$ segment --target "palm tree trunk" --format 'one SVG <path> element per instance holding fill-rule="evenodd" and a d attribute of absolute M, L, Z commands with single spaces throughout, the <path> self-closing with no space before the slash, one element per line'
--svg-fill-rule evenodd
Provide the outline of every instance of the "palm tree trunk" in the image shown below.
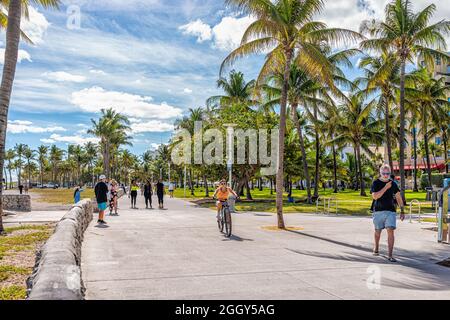
<path fill-rule="evenodd" d="M 444 157 L 445 161 L 445 170 L 448 175 L 449 172 L 448 157 L 448 153 L 447 138 L 445 132 L 443 135 Z"/>
<path fill-rule="evenodd" d="M 423 123 L 422 126 L 424 143 L 426 159 L 428 178 L 429 187 L 431 188 L 432 186 L 431 165 L 429 149 L 429 145 L 427 127 L 427 120 L 425 107 L 423 107 L 422 110 Z"/>
<path fill-rule="evenodd" d="M 310 204 L 312 203 L 311 190 L 311 182 L 309 174 L 307 159 L 305 144 L 303 135 L 298 117 L 297 110 L 298 104 L 293 104 L 292 107 L 292 113 L 294 122 L 299 136 L 300 146 L 302 157 L 303 171 L 306 182 L 307 196 L 307 203 Z"/>
<path fill-rule="evenodd" d="M 361 196 L 366 196 L 364 179 L 363 176 L 362 164 L 361 157 L 361 152 L 360 147 L 359 145 L 355 145 L 355 147 L 357 154 L 357 159 L 359 170 L 359 175 L 361 192 L 360 193 Z"/>
<path fill-rule="evenodd" d="M 413 190 L 414 192 L 418 192 L 417 173 L 417 132 L 415 127 L 413 130 L 413 134 L 414 152 L 414 186 Z"/>
<path fill-rule="evenodd" d="M 359 166 L 358 161 L 357 152 L 356 148 L 354 148 L 354 152 L 355 166 L 355 184 L 354 189 L 356 192 L 359 188 L 358 176 L 359 174 Z"/>
<path fill-rule="evenodd" d="M 289 80 L 293 50 L 289 47 L 285 48 L 285 55 L 286 59 L 285 66 L 282 92 L 280 104 L 280 119 L 279 138 L 278 161 L 278 169 L 276 177 L 276 206 L 277 212 L 278 228 L 285 229 L 285 224 L 283 214 L 283 191 L 284 169 L 284 154 L 285 144 L 286 122 L 286 117 L 287 97 L 289 86 Z M 291 44 L 287 44 L 288 47 Z"/>
<path fill-rule="evenodd" d="M 319 140 L 320 138 L 317 126 L 317 124 L 314 126 L 315 130 L 315 146 L 316 150 L 315 167 L 315 183 L 314 194 L 314 198 L 318 198 L 319 194 L 319 187 L 320 171 L 319 173 L 320 167 L 320 142 Z M 314 118 L 317 123 L 318 118 L 317 113 L 317 106 L 318 105 L 314 104 Z"/>
<path fill-rule="evenodd" d="M 403 55 L 401 58 L 401 63 L 400 86 L 400 122 L 399 143 L 400 157 L 399 161 L 400 181 L 400 188 L 403 200 L 406 198 L 404 193 L 406 188 L 405 165 L 405 127 L 406 123 L 405 118 L 405 85 L 406 63 L 406 57 Z"/>
<path fill-rule="evenodd" d="M 21 0 L 9 0 L 8 17 L 8 23 L 6 33 L 6 43 L 4 63 L 2 80 L 0 90 L 0 168 L 3 168 L 4 164 L 5 148 L 7 125 L 8 113 L 12 89 L 16 71 L 18 56 L 20 37 L 20 28 L 22 9 L 22 4 Z M 4 232 L 2 217 L 3 213 L 2 202 L 2 188 L 0 188 L 0 233 Z M 3 170 L 0 170 L 0 184 L 3 180 Z"/>
<path fill-rule="evenodd" d="M 334 181 L 333 183 L 334 193 L 338 193 L 337 176 L 337 159 L 336 148 L 334 144 L 334 142 L 332 147 L 333 151 L 333 167 Z"/>
<path fill-rule="evenodd" d="M 4 168 L 4 177 L 6 177 L 5 182 L 5 190 L 9 189 L 8 188 L 8 183 L 7 179 L 8 179 L 6 168 L 5 166 Z M 3 182 L 3 179 L 2 180 Z"/>
<path fill-rule="evenodd" d="M 253 200 L 251 193 L 251 190 L 249 184 L 249 179 L 247 178 L 245 183 L 246 193 L 246 199 L 249 200 Z"/>
<path fill-rule="evenodd" d="M 203 177 L 205 188 L 205 197 L 209 197 L 209 188 L 207 178 L 205 174 Z"/>
<path fill-rule="evenodd" d="M 388 157 L 389 165 L 392 171 L 393 165 L 392 149 L 391 140 L 391 135 L 390 116 L 390 112 L 389 103 L 387 98 L 384 98 L 385 102 L 385 124 L 386 138 L 386 142 Z"/>

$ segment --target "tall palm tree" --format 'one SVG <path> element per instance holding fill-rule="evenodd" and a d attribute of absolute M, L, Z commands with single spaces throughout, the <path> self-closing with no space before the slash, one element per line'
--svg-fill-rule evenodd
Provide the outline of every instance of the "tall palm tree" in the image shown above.
<path fill-rule="evenodd" d="M 7 161 L 7 167 L 6 165 L 9 175 L 10 180 L 9 186 L 11 190 L 13 187 L 12 177 L 13 163 L 14 158 L 15 160 L 16 155 L 14 149 L 10 149 L 6 151 L 5 156 L 5 161 Z M 7 180 L 7 175 L 5 180 Z"/>
<path fill-rule="evenodd" d="M 446 49 L 446 42 L 444 36 L 450 34 L 450 22 L 446 20 L 442 20 L 434 24 L 429 23 L 436 9 L 433 3 L 418 13 L 413 12 L 412 3 L 408 0 L 394 0 L 385 8 L 385 18 L 383 22 L 377 23 L 366 21 L 361 25 L 361 31 L 371 34 L 374 38 L 362 41 L 360 46 L 364 50 L 375 50 L 381 52 L 388 52 L 393 54 L 396 60 L 400 65 L 400 100 L 399 104 L 400 120 L 399 141 L 400 157 L 399 162 L 401 182 L 401 190 L 404 197 L 406 184 L 404 164 L 405 158 L 405 129 L 406 125 L 405 104 L 405 89 L 406 67 L 407 62 L 414 62 L 417 57 L 422 57 L 428 67 L 434 67 L 435 61 L 438 56 L 445 64 L 449 59 L 449 55 L 444 52 Z M 389 76 L 389 72 L 385 72 L 385 77 Z"/>
<path fill-rule="evenodd" d="M 62 160 L 63 160 L 63 156 L 65 152 L 65 151 L 59 148 L 55 145 L 52 145 L 51 149 L 50 150 L 49 158 L 52 170 L 52 182 L 55 183 L 57 182 L 57 175 L 58 167 Z"/>
<path fill-rule="evenodd" d="M 359 179 L 360 191 L 360 196 L 366 196 L 363 167 L 362 162 L 362 156 L 361 152 L 363 151 L 370 156 L 374 156 L 369 147 L 374 144 L 381 144 L 384 138 L 382 131 L 380 129 L 382 126 L 382 120 L 376 120 L 371 113 L 375 105 L 374 101 L 368 104 L 364 104 L 364 94 L 357 92 L 352 94 L 344 104 L 339 106 L 340 120 L 338 126 L 339 135 L 334 140 L 335 143 L 340 144 L 351 143 L 355 151 Z"/>
<path fill-rule="evenodd" d="M 23 166 L 23 162 L 22 159 L 24 155 L 25 151 L 27 147 L 25 144 L 16 144 L 14 148 L 15 152 L 16 155 L 18 159 L 17 158 L 18 181 L 18 185 L 21 185 L 21 171 Z"/>
<path fill-rule="evenodd" d="M 49 147 L 44 145 L 40 145 L 42 146 L 39 146 L 37 151 L 38 155 L 38 159 L 40 176 L 40 183 L 41 187 L 43 186 L 43 182 L 44 168 L 46 161 L 47 163 L 47 159 L 49 148 Z"/>
<path fill-rule="evenodd" d="M 418 109 L 418 113 L 421 124 L 421 131 L 423 138 L 428 177 L 428 181 L 430 188 L 432 185 L 430 151 L 430 138 L 434 133 L 430 131 L 430 123 L 441 123 L 442 119 L 448 119 L 448 114 L 450 106 L 447 96 L 450 91 L 450 86 L 445 84 L 445 78 L 434 79 L 428 70 L 423 68 L 412 73 L 407 82 L 406 92 L 407 98 L 413 100 L 413 104 Z"/>
<path fill-rule="evenodd" d="M 100 139 L 100 143 L 103 159 L 103 168 L 108 179 L 111 175 L 111 155 L 118 150 L 121 145 L 131 145 L 130 140 L 131 139 L 128 135 L 128 131 L 130 130 L 130 122 L 126 116 L 116 112 L 112 109 L 101 109 L 102 117 L 97 121 L 93 119 L 91 120 L 93 127 L 92 129 L 88 130 L 88 133 L 95 135 Z"/>
<path fill-rule="evenodd" d="M 93 171 L 94 169 L 94 163 L 97 156 L 97 147 L 94 143 L 90 142 L 87 142 L 84 147 L 84 148 L 88 163 L 88 168 L 89 172 L 92 176 L 92 185 L 93 187 L 95 183 L 94 178 L 95 180 L 95 175 Z"/>
<path fill-rule="evenodd" d="M 325 82 L 332 83 L 332 68 L 329 62 L 319 48 L 319 43 L 332 43 L 345 39 L 359 39 L 359 34 L 351 31 L 340 29 L 327 29 L 324 23 L 313 21 L 314 16 L 322 11 L 324 4 L 324 0 L 277 0 L 273 1 L 261 0 L 226 0 L 227 4 L 236 7 L 241 11 L 255 17 L 256 21 L 251 24 L 244 33 L 240 46 L 228 55 L 221 67 L 221 75 L 226 66 L 230 65 L 238 58 L 252 54 L 265 52 L 269 51 L 257 82 L 261 83 L 264 77 L 271 72 L 271 67 L 278 58 L 282 57 L 284 63 L 282 92 L 280 102 L 280 112 L 278 166 L 276 182 L 277 190 L 276 200 L 278 227 L 284 229 L 285 227 L 283 212 L 284 168 L 284 142 L 286 130 L 286 113 L 291 65 L 294 62 L 307 73 L 315 76 L 319 75 Z M 297 50 L 302 52 L 298 57 L 294 57 Z"/>
<path fill-rule="evenodd" d="M 8 113 L 18 57 L 20 37 L 24 35 L 20 28 L 22 15 L 28 18 L 28 0 L 0 0 L 0 9 L 7 9 L 7 21 L 3 10 L 2 13 L 0 27 L 6 27 L 6 42 L 5 55 L 2 80 L 0 88 L 0 168 L 3 168 L 4 161 Z M 58 7 L 59 0 L 33 0 L 32 2 L 47 8 L 52 7 Z M 3 212 L 2 206 L 1 189 L 0 190 L 0 233 L 3 232 L 2 216 Z M 0 170 L 0 182 L 3 178 L 3 170 Z"/>
<path fill-rule="evenodd" d="M 376 94 L 378 95 L 374 99 L 378 100 L 377 108 L 380 113 L 384 113 L 385 127 L 385 144 L 387 149 L 388 161 L 391 168 L 393 168 L 392 145 L 392 138 L 393 134 L 392 125 L 392 109 L 396 102 L 397 96 L 397 91 L 399 79 L 400 65 L 393 55 L 385 52 L 377 57 L 367 55 L 360 60 L 359 67 L 363 69 L 364 73 L 363 77 L 357 79 L 357 83 L 365 84 L 366 86 L 364 92 L 369 96 Z"/>
<path fill-rule="evenodd" d="M 206 103 L 207 107 L 210 109 L 214 109 L 220 106 L 222 107 L 229 106 L 236 103 L 243 103 L 249 106 L 254 105 L 257 103 L 252 97 L 255 84 L 255 79 L 248 82 L 245 81 L 243 73 L 232 70 L 229 75 L 229 79 L 221 77 L 217 82 L 217 87 L 223 90 L 225 95 L 214 96 L 209 98 Z"/>
<path fill-rule="evenodd" d="M 31 188 L 31 172 L 33 167 L 32 167 L 31 163 L 34 159 L 35 161 L 36 152 L 29 147 L 27 145 L 26 147 L 23 154 L 25 159 L 26 159 L 27 165 L 27 173 L 28 183 L 28 187 Z"/>

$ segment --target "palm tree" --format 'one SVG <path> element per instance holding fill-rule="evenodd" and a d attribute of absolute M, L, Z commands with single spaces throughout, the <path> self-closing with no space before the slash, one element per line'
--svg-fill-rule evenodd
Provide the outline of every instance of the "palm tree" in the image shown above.
<path fill-rule="evenodd" d="M 387 150 L 388 160 L 390 167 L 393 168 L 392 145 L 392 140 L 393 132 L 391 122 L 392 124 L 392 107 L 395 103 L 397 98 L 397 90 L 399 79 L 400 65 L 393 55 L 383 53 L 380 57 L 375 57 L 367 55 L 360 60 L 359 67 L 363 69 L 365 76 L 357 79 L 357 83 L 361 83 L 366 85 L 366 89 L 364 91 L 368 97 L 370 96 L 378 91 L 380 95 L 373 99 L 378 99 L 377 109 L 380 113 L 384 113 L 385 127 L 385 142 Z"/>
<path fill-rule="evenodd" d="M 127 133 L 130 129 L 130 122 L 127 117 L 114 111 L 113 109 L 101 109 L 102 117 L 97 121 L 92 119 L 93 128 L 87 132 L 100 138 L 100 145 L 103 157 L 103 168 L 108 179 L 111 175 L 111 155 L 118 150 L 121 145 L 131 145 L 130 138 Z"/>
<path fill-rule="evenodd" d="M 382 120 L 376 120 L 371 113 L 375 104 L 373 101 L 368 104 L 364 104 L 364 94 L 357 92 L 351 95 L 348 100 L 345 101 L 344 104 L 339 106 L 340 120 L 338 126 L 339 135 L 334 140 L 335 143 L 340 144 L 351 143 L 355 151 L 360 189 L 361 189 L 360 196 L 366 196 L 365 187 L 364 176 L 361 151 L 363 150 L 368 155 L 373 156 L 373 153 L 369 147 L 374 144 L 381 144 L 381 142 L 384 138 L 383 133 L 379 130 L 382 125 Z"/>
<path fill-rule="evenodd" d="M 8 163 L 7 166 L 8 174 L 9 172 L 10 181 L 9 186 L 11 190 L 13 188 L 12 175 L 13 165 L 13 161 L 16 156 L 15 151 L 12 149 L 10 149 L 6 151 L 5 155 L 5 159 Z M 7 175 L 6 178 L 5 180 L 7 180 Z"/>
<path fill-rule="evenodd" d="M 23 154 L 25 159 L 26 159 L 27 165 L 28 187 L 31 188 L 31 172 L 33 167 L 31 165 L 32 160 L 35 160 L 35 151 L 30 148 L 27 146 L 26 146 Z"/>
<path fill-rule="evenodd" d="M 413 102 L 412 104 L 418 109 L 418 113 L 421 124 L 421 132 L 423 137 L 425 156 L 427 164 L 428 181 L 430 188 L 432 184 L 430 153 L 430 138 L 434 133 L 430 131 L 430 123 L 441 123 L 442 119 L 448 118 L 448 113 L 450 106 L 450 102 L 448 101 L 447 94 L 450 90 L 450 86 L 445 84 L 445 78 L 435 79 L 432 76 L 429 71 L 423 68 L 414 72 L 408 77 L 406 90 L 407 100 L 411 99 Z"/>
<path fill-rule="evenodd" d="M 94 179 L 95 179 L 94 171 L 93 173 L 94 167 L 94 162 L 97 156 L 97 147 L 94 143 L 90 142 L 87 142 L 84 147 L 88 163 L 88 168 L 89 172 L 92 176 L 92 185 L 93 187 L 95 183 Z"/>
<path fill-rule="evenodd" d="M 209 98 L 206 103 L 207 107 L 213 109 L 219 107 L 229 106 L 236 103 L 243 103 L 249 106 L 254 105 L 258 102 L 252 99 L 252 96 L 255 84 L 255 80 L 251 80 L 249 83 L 245 81 L 243 73 L 232 70 L 229 75 L 229 79 L 221 77 L 217 82 L 217 87 L 222 89 L 224 91 L 225 95 L 214 96 Z"/>
<path fill-rule="evenodd" d="M 24 156 L 25 151 L 27 147 L 25 144 L 16 144 L 14 148 L 16 156 L 18 157 L 17 161 L 18 179 L 18 184 L 20 187 L 21 183 L 21 172 L 23 165 L 22 157 Z"/>
<path fill-rule="evenodd" d="M 64 155 L 65 151 L 59 148 L 55 145 L 52 145 L 51 149 L 50 150 L 49 158 L 52 170 L 52 182 L 55 183 L 57 182 L 57 173 L 58 167 L 62 160 Z"/>
<path fill-rule="evenodd" d="M 405 89 L 406 67 L 407 62 L 413 62 L 418 57 L 423 58 L 426 65 L 434 69 L 435 59 L 439 58 L 446 64 L 449 59 L 449 55 L 444 52 L 446 49 L 446 42 L 444 36 L 450 33 L 450 22 L 445 19 L 434 24 L 429 23 L 436 9 L 433 3 L 418 13 L 413 12 L 411 1 L 407 0 L 394 0 L 385 8 L 385 22 L 377 23 L 366 21 L 361 25 L 361 31 L 369 33 L 376 38 L 361 41 L 361 48 L 364 50 L 373 50 L 392 53 L 396 60 L 400 65 L 400 120 L 399 141 L 400 157 L 399 162 L 401 182 L 401 190 L 404 197 L 405 186 L 406 186 L 404 165 L 405 157 L 405 129 L 406 125 L 405 112 Z M 390 75 L 387 71 L 384 76 L 385 78 Z"/>
<path fill-rule="evenodd" d="M 4 13 L 2 12 L 0 27 L 6 27 L 6 42 L 5 55 L 2 80 L 0 88 L 0 168 L 3 168 L 4 161 L 8 113 L 18 57 L 20 37 L 24 35 L 20 28 L 22 15 L 23 13 L 28 19 L 28 0 L 0 0 L 0 9 L 7 9 L 7 21 Z M 39 4 L 46 8 L 53 7 L 58 7 L 59 0 L 33 0 L 33 3 Z M 0 190 L 0 233 L 3 233 L 2 214 L 3 214 L 1 192 Z M 0 170 L 0 182 L 3 178 L 3 170 Z"/>
<path fill-rule="evenodd" d="M 303 70 L 309 74 L 315 76 L 319 75 L 325 82 L 332 83 L 332 68 L 329 62 L 319 48 L 319 43 L 331 43 L 344 39 L 359 39 L 359 34 L 344 29 L 327 29 L 324 23 L 313 21 L 313 17 L 323 9 L 325 0 L 278 0 L 274 1 L 260 0 L 227 0 L 226 4 L 236 6 L 239 10 L 256 17 L 256 21 L 251 24 L 244 33 L 240 47 L 231 52 L 222 64 L 220 73 L 223 74 L 225 67 L 231 64 L 238 58 L 252 54 L 270 51 L 262 68 L 257 83 L 261 83 L 263 78 L 271 72 L 271 68 L 276 60 L 282 57 L 284 63 L 282 92 L 280 102 L 279 148 L 278 153 L 278 166 L 276 182 L 277 190 L 277 209 L 278 227 L 284 229 L 285 225 L 283 216 L 284 164 L 284 142 L 286 130 L 286 113 L 291 65 L 294 61 Z M 303 52 L 295 58 L 295 53 L 299 51 Z"/>
<path fill-rule="evenodd" d="M 45 162 L 46 164 L 49 148 L 49 147 L 44 145 L 40 145 L 42 146 L 39 146 L 37 151 L 38 155 L 38 159 L 40 176 L 40 182 L 41 188 L 43 185 L 43 180 L 44 170 Z"/>

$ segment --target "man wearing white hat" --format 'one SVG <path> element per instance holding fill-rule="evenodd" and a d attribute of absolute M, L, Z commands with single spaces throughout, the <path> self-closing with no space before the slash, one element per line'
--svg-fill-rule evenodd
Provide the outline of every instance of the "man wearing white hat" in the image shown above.
<path fill-rule="evenodd" d="M 94 189 L 97 202 L 99 211 L 99 216 L 98 223 L 101 224 L 107 224 L 104 220 L 104 215 L 106 208 L 107 210 L 108 194 L 108 187 L 105 181 L 107 176 L 103 175 L 102 174 L 99 178 L 99 182 L 96 184 L 95 189 Z"/>

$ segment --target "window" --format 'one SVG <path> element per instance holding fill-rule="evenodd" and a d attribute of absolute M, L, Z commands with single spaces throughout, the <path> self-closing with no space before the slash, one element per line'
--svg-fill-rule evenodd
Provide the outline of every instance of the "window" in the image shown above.
<path fill-rule="evenodd" d="M 442 57 L 438 56 L 436 58 L 436 65 L 439 66 L 441 65 L 441 58 Z"/>
<path fill-rule="evenodd" d="M 436 137 L 435 140 L 435 144 L 437 145 L 441 145 L 442 141 L 441 137 Z"/>

